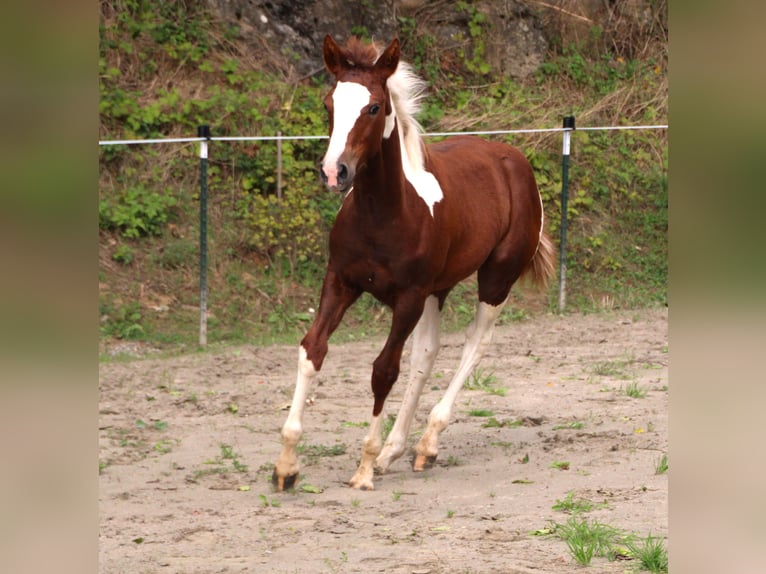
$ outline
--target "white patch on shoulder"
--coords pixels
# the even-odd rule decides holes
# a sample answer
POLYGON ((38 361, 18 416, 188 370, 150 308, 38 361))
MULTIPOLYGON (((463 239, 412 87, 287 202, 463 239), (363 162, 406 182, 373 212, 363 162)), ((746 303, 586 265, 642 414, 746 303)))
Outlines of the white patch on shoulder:
POLYGON ((402 133, 403 126, 396 119, 396 114, 394 110, 390 115, 386 117, 386 126, 383 137, 389 137, 394 128, 398 126, 403 169, 405 177, 413 186, 418 196, 422 198, 428 207, 432 217, 434 216, 434 205, 443 199, 443 192, 438 182, 433 174, 425 170, 423 166, 423 154, 421 148, 421 142, 414 125, 408 128, 414 132, 406 134, 402 133))
POLYGON ((423 169, 414 169, 406 162, 404 162, 404 170, 406 179, 412 184, 418 196, 421 197, 428 207, 432 217, 434 216, 434 205, 443 199, 443 192, 438 182, 433 174, 423 169))

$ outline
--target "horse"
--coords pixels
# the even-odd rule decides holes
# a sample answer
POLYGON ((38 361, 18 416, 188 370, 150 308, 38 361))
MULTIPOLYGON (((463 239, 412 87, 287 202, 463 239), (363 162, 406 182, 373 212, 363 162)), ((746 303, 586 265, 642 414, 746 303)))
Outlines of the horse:
POLYGON ((457 283, 477 273, 479 306, 466 334, 460 363, 442 399, 431 409, 426 430, 415 447, 413 471, 429 469, 437 458, 439 436, 447 426, 458 391, 479 362, 491 338, 494 325, 516 280, 526 275, 533 284, 543 289, 554 274, 556 257, 553 243, 544 229, 543 205, 531 166, 521 151, 507 144, 459 134, 425 146, 416 117, 426 85, 400 56, 400 41, 395 37, 385 49, 352 36, 342 47, 328 34, 323 42, 323 63, 336 82, 324 100, 329 122, 329 144, 320 167, 320 177, 329 189, 345 194, 329 236, 329 257, 319 305, 309 330, 300 343, 297 380, 289 412, 281 432, 282 448, 271 478, 277 491, 294 488, 299 471, 296 447, 303 431, 302 420, 308 394, 328 352, 328 340, 347 310, 365 291, 393 310, 391 325, 385 344, 372 365, 371 386, 374 399, 371 422, 363 443, 360 463, 348 486, 371 491, 375 472, 382 473, 405 452, 407 435, 421 394, 439 349, 439 317, 447 296, 457 283), (412 334, 411 369, 402 404, 385 444, 382 440, 384 403, 399 374, 403 347, 412 334))

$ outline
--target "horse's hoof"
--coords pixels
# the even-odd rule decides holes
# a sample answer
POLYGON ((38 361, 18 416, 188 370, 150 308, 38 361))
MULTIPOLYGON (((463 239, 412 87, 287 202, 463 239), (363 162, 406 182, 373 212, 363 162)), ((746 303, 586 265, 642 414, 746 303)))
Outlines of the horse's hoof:
POLYGON ((359 490, 366 491, 370 491, 374 490, 374 485, 372 481, 368 478, 360 478, 355 476, 346 484, 350 487, 359 490))
POLYGON ((421 472, 428 469, 432 468, 437 457, 437 455, 429 456, 421 455, 417 455, 413 462, 413 471, 417 472, 421 472))
POLYGON ((295 486, 298 477, 298 473, 282 477, 278 475, 276 469, 275 469, 272 475, 272 483, 278 491, 290 490, 295 486))

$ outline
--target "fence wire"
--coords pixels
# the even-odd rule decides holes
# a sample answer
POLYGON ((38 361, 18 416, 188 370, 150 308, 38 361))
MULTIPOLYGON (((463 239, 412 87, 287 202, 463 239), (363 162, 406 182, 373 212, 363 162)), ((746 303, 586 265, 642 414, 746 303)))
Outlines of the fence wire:
MULTIPOLYGON (((184 143, 206 141, 236 142, 247 141, 275 141, 298 140, 316 140, 329 139, 327 135, 279 135, 275 136, 216 136, 208 138, 197 137, 179 138, 158 138, 114 140, 101 140, 97 143, 101 146, 176 143, 184 143)), ((445 137, 463 135, 500 135, 562 132, 567 131, 599 131, 653 129, 668 129, 668 124, 658 125, 620 126, 606 126, 578 127, 573 130, 569 128, 543 128, 500 130, 471 131, 455 132, 426 132, 421 135, 425 137, 445 137)))

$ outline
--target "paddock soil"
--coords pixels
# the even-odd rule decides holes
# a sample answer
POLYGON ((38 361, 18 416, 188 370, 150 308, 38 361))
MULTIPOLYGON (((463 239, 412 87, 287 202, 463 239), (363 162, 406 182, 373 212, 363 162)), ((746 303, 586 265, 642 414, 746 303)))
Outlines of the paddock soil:
MULTIPOLYGON (((280 448, 279 432, 294 385, 298 349, 291 346, 235 347, 168 358, 146 357, 100 363, 99 439, 100 443, 100 573, 332 573, 381 572, 406 574, 631 572, 637 570, 636 561, 595 558, 588 569, 578 566, 559 537, 532 534, 570 516, 551 507, 571 493, 596 505, 583 516, 641 536, 667 536, 668 474, 656 474, 656 463, 668 448, 668 319, 667 308, 586 315, 540 316, 498 328, 480 370, 495 377, 489 388, 507 390, 506 394, 464 389, 460 394, 434 467, 422 473, 411 472, 409 454, 394 463, 387 474, 376 477, 375 491, 357 491, 344 484, 354 473, 371 408, 370 366, 383 342, 379 339, 332 345, 306 412, 301 481, 293 492, 274 493, 269 479, 280 448), (624 391, 631 384, 646 392, 644 398, 633 398, 624 391)), ((413 425, 411 444, 423 430, 429 410, 441 395, 458 363, 463 334, 442 335, 443 345, 413 425)), ((407 377, 409 359, 405 354, 400 379, 388 401, 387 412, 396 413, 407 377)))

